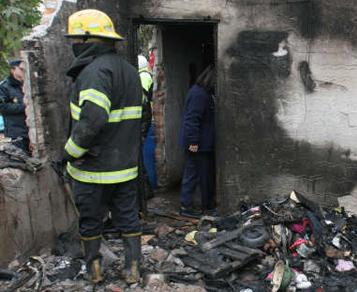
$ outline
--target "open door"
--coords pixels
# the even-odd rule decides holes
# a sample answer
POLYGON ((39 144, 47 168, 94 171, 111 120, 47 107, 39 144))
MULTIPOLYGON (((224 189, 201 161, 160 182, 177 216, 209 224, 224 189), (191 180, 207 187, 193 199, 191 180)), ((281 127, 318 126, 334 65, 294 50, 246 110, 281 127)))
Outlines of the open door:
POLYGON ((190 87, 194 84, 197 77, 202 70, 210 64, 216 64, 217 43, 216 45, 217 22, 213 21, 205 22, 201 21, 147 20, 141 19, 133 22, 136 30, 136 42, 133 46, 137 54, 141 53, 148 58, 151 52, 155 53, 155 64, 152 70, 154 82, 153 105, 153 117, 155 140, 155 168, 158 186, 168 189, 174 189, 176 194, 179 190, 184 164, 184 153, 179 144, 179 134, 186 95, 190 87), (147 40, 147 35, 150 35, 150 41, 147 40))

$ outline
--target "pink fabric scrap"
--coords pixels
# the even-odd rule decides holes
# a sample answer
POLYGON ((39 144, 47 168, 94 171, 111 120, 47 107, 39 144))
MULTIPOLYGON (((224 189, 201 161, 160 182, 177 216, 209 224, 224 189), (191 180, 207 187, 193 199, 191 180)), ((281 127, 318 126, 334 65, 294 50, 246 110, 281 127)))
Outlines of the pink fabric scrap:
POLYGON ((273 277, 273 272, 271 272, 267 275, 266 280, 271 281, 273 277))
POLYGON ((290 228, 293 232, 301 234, 302 233, 305 231, 305 228, 303 224, 297 223, 295 223, 291 225, 290 228))
POLYGON ((336 267, 336 270, 339 272, 345 272, 350 271, 354 269, 355 269, 355 267, 352 261, 348 261, 340 259, 339 258, 338 263, 336 267))

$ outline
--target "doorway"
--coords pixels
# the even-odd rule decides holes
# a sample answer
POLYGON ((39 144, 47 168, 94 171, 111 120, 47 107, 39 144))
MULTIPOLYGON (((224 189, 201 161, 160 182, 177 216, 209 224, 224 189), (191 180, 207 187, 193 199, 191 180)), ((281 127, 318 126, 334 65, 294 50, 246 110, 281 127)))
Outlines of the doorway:
POLYGON ((133 50, 133 61, 139 53, 151 60, 154 52, 154 64, 152 70, 152 74, 154 82, 153 93, 153 116, 155 143, 155 167, 158 187, 166 191, 171 190, 177 194, 182 176, 184 164, 184 153, 179 143, 179 135, 186 94, 200 73, 210 64, 216 64, 217 46, 217 27, 218 21, 174 20, 139 19, 134 21, 135 36, 133 50))

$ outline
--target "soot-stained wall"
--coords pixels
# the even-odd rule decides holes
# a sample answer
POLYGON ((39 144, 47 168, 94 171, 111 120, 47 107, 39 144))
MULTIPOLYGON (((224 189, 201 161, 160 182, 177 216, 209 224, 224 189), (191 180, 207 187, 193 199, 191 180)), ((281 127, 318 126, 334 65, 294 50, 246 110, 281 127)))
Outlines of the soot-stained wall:
POLYGON ((295 188, 305 191, 341 194, 350 192, 354 187, 356 172, 354 158, 357 152, 356 142, 357 132, 357 101, 354 97, 357 92, 355 81, 357 65, 355 41, 357 32, 356 8, 353 0, 340 2, 330 0, 316 1, 261 0, 199 1, 132 0, 130 4, 131 17, 182 19, 205 19, 209 17, 218 19, 218 86, 216 109, 218 195, 224 205, 232 209, 242 196, 248 195, 256 199, 278 193, 285 193, 295 188))
POLYGON ((7 263, 16 257, 20 262, 27 258, 29 254, 38 254, 42 248, 52 247, 58 235, 68 230, 75 220, 75 213, 61 181, 51 165, 51 161, 60 159, 68 127, 66 112, 68 116, 68 103, 66 102, 71 84, 64 77, 66 67, 69 61, 70 51, 63 38, 68 15, 75 9, 74 4, 68 1, 61 1, 58 6, 62 9, 55 12, 50 22, 52 26, 41 25, 29 36, 24 39, 21 55, 26 64, 26 76, 24 86, 24 92, 27 100, 26 107, 26 113, 33 156, 41 160, 42 168, 34 174, 18 169, 6 168, 0 171, 0 267, 6 267, 7 263))

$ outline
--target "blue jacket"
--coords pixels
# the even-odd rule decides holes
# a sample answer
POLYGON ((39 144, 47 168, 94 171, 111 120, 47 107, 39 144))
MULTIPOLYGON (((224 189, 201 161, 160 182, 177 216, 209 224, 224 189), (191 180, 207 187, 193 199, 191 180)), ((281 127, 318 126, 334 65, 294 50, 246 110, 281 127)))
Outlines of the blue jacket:
POLYGON ((23 100, 24 95, 22 89, 22 84, 11 76, 0 82, 0 114, 3 116, 5 129, 4 133, 6 137, 15 138, 19 137, 28 138, 28 129, 26 125, 25 118, 25 106, 23 100))
POLYGON ((214 114, 214 103, 213 96, 200 86, 194 85, 190 89, 186 98, 182 122, 180 134, 180 144, 186 151, 190 145, 198 145, 201 152, 214 151, 214 133, 215 129, 214 114))

